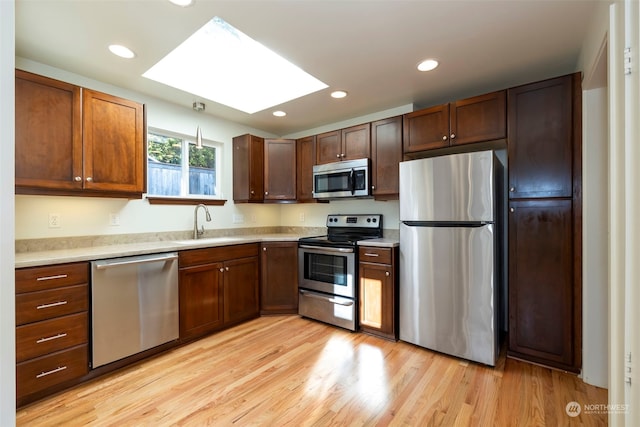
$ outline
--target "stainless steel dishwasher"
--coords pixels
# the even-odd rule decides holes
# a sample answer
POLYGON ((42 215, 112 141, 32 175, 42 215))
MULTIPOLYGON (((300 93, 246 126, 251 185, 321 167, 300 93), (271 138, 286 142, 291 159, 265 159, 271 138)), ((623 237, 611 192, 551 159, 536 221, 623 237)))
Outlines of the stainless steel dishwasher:
POLYGON ((178 258, 177 252, 109 259, 91 262, 92 268, 91 292, 92 310, 92 368, 98 367, 176 339, 179 335, 178 258))

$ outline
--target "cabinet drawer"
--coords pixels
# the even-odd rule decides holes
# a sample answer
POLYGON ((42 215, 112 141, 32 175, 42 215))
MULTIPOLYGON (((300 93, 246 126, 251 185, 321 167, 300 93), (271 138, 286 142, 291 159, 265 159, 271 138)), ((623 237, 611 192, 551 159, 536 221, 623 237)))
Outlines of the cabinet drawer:
POLYGON ((42 357, 18 364, 16 371, 17 393, 18 397, 28 395, 43 390, 47 388, 84 375, 88 372, 88 346, 85 344, 67 350, 61 351, 42 357))
POLYGON ((84 311, 88 310, 88 285, 82 285, 70 286, 56 289, 18 294, 16 296, 16 325, 20 325, 84 311))
POLYGON ((71 315, 29 324, 22 326, 16 327, 16 356, 17 362, 22 362, 26 360, 64 349, 82 344, 86 344, 88 340, 87 312, 71 315))
POLYGON ((70 264, 18 269, 15 273, 15 289, 16 293, 32 292, 72 285, 88 283, 88 263, 76 263, 70 264))
POLYGON ((222 262, 227 260, 258 256, 258 243, 251 243, 249 244, 233 245, 183 251, 179 251, 179 264, 181 268, 184 267, 215 262, 222 262))
POLYGON ((370 247, 359 247, 359 262, 367 262, 385 264, 391 264, 392 258, 391 254, 392 250, 390 248, 370 247))

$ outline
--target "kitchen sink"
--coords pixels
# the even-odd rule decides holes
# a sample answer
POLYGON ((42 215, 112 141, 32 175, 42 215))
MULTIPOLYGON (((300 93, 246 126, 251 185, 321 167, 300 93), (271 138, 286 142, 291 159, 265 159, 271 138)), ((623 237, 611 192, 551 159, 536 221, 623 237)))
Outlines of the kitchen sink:
POLYGON ((205 238, 195 239, 179 240, 173 241, 174 243, 184 245, 222 245, 230 243, 237 242, 245 241, 245 239, 238 237, 216 237, 214 238, 205 238))

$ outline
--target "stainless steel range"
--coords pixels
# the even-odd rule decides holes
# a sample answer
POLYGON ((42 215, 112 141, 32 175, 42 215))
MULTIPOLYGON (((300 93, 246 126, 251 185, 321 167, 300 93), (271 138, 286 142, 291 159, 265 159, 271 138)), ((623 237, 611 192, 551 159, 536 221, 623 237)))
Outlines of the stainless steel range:
POLYGON ((327 216, 327 236, 300 238, 299 243, 299 314, 303 316, 355 331, 357 327, 358 295, 357 241, 382 237, 382 215, 374 214, 333 214, 327 216))

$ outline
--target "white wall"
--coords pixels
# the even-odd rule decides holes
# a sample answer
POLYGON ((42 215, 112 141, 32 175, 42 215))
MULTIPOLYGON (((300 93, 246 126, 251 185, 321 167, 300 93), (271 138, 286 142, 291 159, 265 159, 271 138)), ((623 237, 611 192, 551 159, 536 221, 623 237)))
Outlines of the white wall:
POLYGON ((14 131, 15 124, 14 114, 14 56, 15 46, 14 25, 15 5, 14 0, 0 0, 0 139, 1 143, 0 158, 0 227, 0 390, 0 426, 11 426, 15 424, 15 304, 14 259, 14 131))
POLYGON ((598 9, 589 27, 588 35, 584 42, 580 58, 580 67, 583 71, 583 240, 583 356, 582 378, 585 382, 601 387, 608 387, 609 358, 607 348, 609 339, 607 322, 608 316, 609 269, 608 258, 609 251, 608 238, 608 185, 608 113, 607 58, 608 4, 603 2, 597 5, 598 9))

